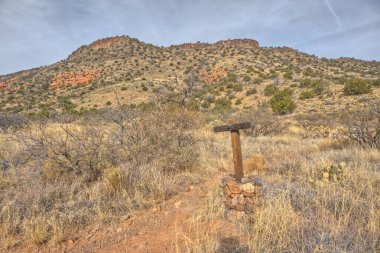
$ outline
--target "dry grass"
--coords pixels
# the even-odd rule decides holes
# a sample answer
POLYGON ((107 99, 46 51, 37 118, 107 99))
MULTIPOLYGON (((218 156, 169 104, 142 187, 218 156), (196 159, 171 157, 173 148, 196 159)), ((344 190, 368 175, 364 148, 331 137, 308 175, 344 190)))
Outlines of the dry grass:
MULTIPOLYGON (((261 137, 257 139, 245 139, 243 144, 245 155, 259 152, 268 159, 268 172, 262 176, 264 180, 265 205, 250 216, 234 224, 238 227, 237 237, 241 242, 233 247, 241 252, 378 252, 380 248, 380 173, 378 165, 380 161, 380 152, 375 150, 365 150, 355 147, 347 146, 336 148, 335 142, 327 139, 302 139, 296 136, 279 136, 275 137, 261 137), (324 182, 322 178, 323 171, 331 165, 337 166, 344 161, 345 171, 340 180, 324 182)), ((191 246, 189 252, 214 252, 224 246, 227 250, 229 246, 223 244, 223 238, 213 230, 209 229, 221 216, 219 212, 212 209, 205 209, 202 217, 193 222, 199 228, 199 233, 188 233, 184 236, 191 246)))
MULTIPOLYGON (((121 145, 118 129, 108 122, 94 126, 83 125, 79 122, 67 124, 65 129, 56 124, 48 125, 44 134, 46 152, 31 152, 26 145, 31 143, 4 139, 0 142, 1 160, 11 162, 0 172, 0 237, 2 249, 12 249, 22 237, 38 245, 48 242, 58 244, 65 240, 70 229, 84 226, 90 222, 108 221, 114 217, 159 203, 190 185, 208 178, 218 169, 230 170, 231 163, 230 136, 226 134, 215 135, 205 128, 200 128, 189 113, 176 111, 160 115, 152 114, 140 115, 128 124, 130 132, 126 131, 121 145), (171 136, 164 135, 162 131, 171 131, 171 136), (26 155, 34 155, 32 160, 26 155)), ((227 252, 228 247, 248 252, 380 252, 380 151, 363 149, 349 142, 327 138, 312 138, 293 132, 276 136, 243 137, 242 142, 247 172, 259 171, 264 183, 265 205, 250 216, 236 224, 224 220, 222 199, 218 188, 210 197, 208 206, 196 213, 186 230, 178 230, 173 252, 227 252), (224 230, 225 226, 235 227, 235 237, 227 237, 224 230), (329 173, 329 180, 322 180, 325 172, 329 173)), ((22 133, 41 137, 39 130, 35 125, 33 129, 24 129, 22 133)))
POLYGON ((28 241, 39 245, 48 242, 58 244, 67 239, 67 233, 74 228, 83 227, 90 222, 107 221, 137 210, 149 207, 163 201, 179 191, 186 190, 188 186, 202 180, 203 176, 209 174, 211 170, 216 170, 208 163, 200 164, 205 157, 200 158, 199 153, 208 154, 213 152, 209 145, 213 145, 202 132, 194 133, 197 128, 197 120, 191 112, 171 110, 152 113, 141 113, 129 119, 123 137, 123 144, 120 140, 120 129, 111 122, 97 119, 96 124, 91 120, 86 123, 79 121, 67 123, 36 123, 15 133, 2 136, 0 148, 6 152, 1 153, 2 165, 0 173, 0 237, 2 249, 11 249, 19 241, 28 241))
POLYGON ((244 172, 248 175, 253 175, 257 174, 261 172, 265 172, 267 169, 267 162, 265 156, 258 154, 254 154, 248 159, 244 160, 244 172))

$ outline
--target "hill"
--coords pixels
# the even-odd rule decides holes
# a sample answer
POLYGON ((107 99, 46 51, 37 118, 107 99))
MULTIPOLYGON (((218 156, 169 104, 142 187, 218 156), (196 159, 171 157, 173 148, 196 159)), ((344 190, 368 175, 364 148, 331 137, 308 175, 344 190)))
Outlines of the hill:
MULTIPOLYGON (((265 88, 271 85, 279 88, 292 87, 294 98, 304 98, 307 93, 313 93, 305 98, 319 97, 316 99, 300 99, 297 112, 336 110, 352 104, 352 99, 343 97, 343 85, 352 79, 362 79, 379 86, 380 62, 359 60, 350 58, 328 59, 306 54, 287 47, 267 48, 260 47, 257 41, 249 39, 236 39, 219 41, 213 44, 205 43, 188 43, 166 47, 160 47, 144 43, 127 36, 120 36, 97 40, 89 45, 81 46, 64 60, 51 65, 0 76, 0 108, 5 111, 34 113, 47 112, 52 113, 74 109, 78 111, 111 106, 118 104, 137 106, 151 102, 156 98, 155 93, 163 87, 174 95, 178 88, 184 85, 190 74, 196 76, 199 86, 191 98, 193 106, 205 110, 216 108, 233 107, 241 109, 256 108, 267 104, 270 94, 265 95, 265 88)), ((356 98, 355 103, 360 105, 378 96, 376 89, 373 94, 365 96, 359 102, 356 98)))

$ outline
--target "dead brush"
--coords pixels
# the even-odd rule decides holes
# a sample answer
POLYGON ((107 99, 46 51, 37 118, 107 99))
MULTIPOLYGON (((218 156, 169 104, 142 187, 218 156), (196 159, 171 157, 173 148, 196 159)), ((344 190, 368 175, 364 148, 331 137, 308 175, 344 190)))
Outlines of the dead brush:
POLYGON ((335 139, 325 138, 327 139, 323 139, 317 144, 320 151, 338 150, 342 150, 345 148, 349 147, 351 143, 350 142, 349 140, 345 139, 335 139))
POLYGON ((3 206, 0 211, 0 250, 3 249, 8 250, 12 248, 16 243, 17 242, 16 237, 19 229, 19 225, 21 221, 19 214, 13 210, 11 206, 3 206))
POLYGON ((46 217, 41 216, 35 216, 30 219, 25 223, 24 224, 24 228, 25 234, 30 241, 38 245, 40 245, 48 241, 49 239, 49 226, 46 217))
POLYGON ((244 160, 244 169, 246 174, 249 175, 256 175, 262 173, 263 173, 268 170, 267 164, 267 160, 265 156, 260 154, 253 154, 255 155, 251 155, 250 158, 244 160))
POLYGON ((123 189, 125 188, 126 182, 125 184, 125 179, 124 177, 118 168, 111 168, 106 170, 103 174, 103 179, 105 186, 106 191, 110 196, 114 196, 115 195, 123 189))

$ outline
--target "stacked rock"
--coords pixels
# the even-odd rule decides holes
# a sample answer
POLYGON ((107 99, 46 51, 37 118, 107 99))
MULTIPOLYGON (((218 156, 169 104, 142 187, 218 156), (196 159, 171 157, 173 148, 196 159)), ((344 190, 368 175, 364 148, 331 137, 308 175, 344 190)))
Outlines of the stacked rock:
POLYGON ((255 206, 260 206, 262 202, 262 182, 260 178, 243 178, 242 182, 238 183, 231 177, 224 177, 221 181, 221 186, 223 190, 225 197, 225 204, 227 209, 248 213, 253 213, 255 206))

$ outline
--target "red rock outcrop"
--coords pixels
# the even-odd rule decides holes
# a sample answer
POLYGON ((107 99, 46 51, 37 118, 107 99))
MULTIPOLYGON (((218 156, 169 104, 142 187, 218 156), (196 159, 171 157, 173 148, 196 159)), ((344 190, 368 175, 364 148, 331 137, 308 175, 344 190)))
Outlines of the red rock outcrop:
POLYGON ((62 72, 56 75, 53 79, 50 85, 51 88, 61 88, 65 87, 79 84, 82 85, 86 85, 96 78, 97 74, 97 70, 95 69, 81 69, 81 70, 74 72, 62 72))
POLYGON ((116 36, 118 37, 107 38, 98 40, 89 45, 88 47, 92 49, 106 48, 109 47, 116 45, 123 45, 129 38, 125 36, 116 36))

